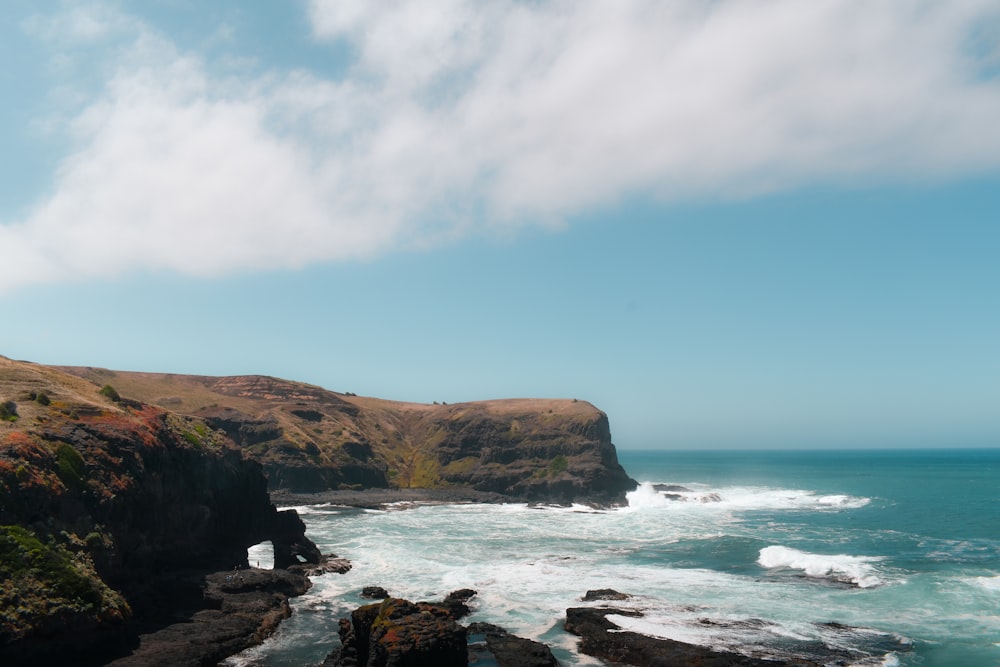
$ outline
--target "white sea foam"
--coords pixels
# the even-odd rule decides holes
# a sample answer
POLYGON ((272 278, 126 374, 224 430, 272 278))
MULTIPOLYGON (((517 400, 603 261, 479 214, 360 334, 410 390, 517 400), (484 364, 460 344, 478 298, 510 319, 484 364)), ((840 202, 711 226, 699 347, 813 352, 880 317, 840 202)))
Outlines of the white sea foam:
POLYGON ((590 659, 577 653, 577 638, 563 631, 560 620, 568 607, 584 605, 583 594, 590 589, 612 588, 634 596, 613 606, 643 611, 644 618, 621 623, 642 623, 635 631, 736 651, 761 650, 761 656, 789 641, 823 641, 827 631, 810 621, 834 619, 854 620, 856 598, 831 587, 803 594, 797 581, 760 582, 759 577, 715 568, 714 538, 731 537, 746 539, 754 520, 741 517, 735 508, 788 507, 790 493, 794 503, 822 509, 820 502, 837 503, 816 494, 747 487, 711 488, 705 485, 685 484, 692 501, 669 500, 650 485, 636 491, 634 507, 602 512, 585 507, 541 507, 522 504, 417 506, 406 511, 347 511, 334 507, 315 507, 305 515, 310 535, 324 553, 333 552, 350 559, 355 567, 346 574, 316 577, 311 591, 291 601, 295 612, 273 639, 254 652, 264 663, 280 666, 305 664, 298 658, 275 659, 275 651, 293 653, 314 642, 326 647, 336 631, 336 621, 364 602, 357 594, 366 585, 383 585, 393 596, 433 601, 458 588, 474 588, 472 621, 494 622, 521 636, 539 638, 556 649, 562 665, 592 664, 590 659), (823 617, 814 620, 802 609, 816 606, 816 595, 823 597, 823 617), (649 505, 641 506, 644 491, 649 505))
POLYGON ((993 576, 985 576, 973 577, 968 580, 971 584, 986 591, 1000 593, 1000 575, 993 576))
POLYGON ((257 567, 263 569, 273 569, 274 558, 273 545, 271 541, 265 541, 252 546, 248 550, 248 562, 251 567, 257 567))
POLYGON ((819 495, 813 491, 794 489, 777 489, 765 487, 745 487, 739 486, 714 488, 696 484, 670 485, 663 491, 651 482, 645 482, 627 495, 629 510, 640 510, 654 508, 666 508, 680 510, 696 507, 713 508, 735 511, 770 510, 817 510, 854 509, 867 505, 871 499, 846 495, 819 495))
POLYGON ((806 552, 783 546, 770 546, 760 550, 757 562, 763 567, 770 569, 785 568, 801 571, 809 577, 830 579, 853 584, 861 588, 868 588, 884 584, 872 564, 882 559, 876 557, 843 555, 823 555, 806 552))

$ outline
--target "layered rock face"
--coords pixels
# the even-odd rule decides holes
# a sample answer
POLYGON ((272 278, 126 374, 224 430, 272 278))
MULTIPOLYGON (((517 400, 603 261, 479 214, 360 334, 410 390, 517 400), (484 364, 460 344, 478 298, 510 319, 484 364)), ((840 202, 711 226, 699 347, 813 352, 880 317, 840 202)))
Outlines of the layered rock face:
POLYGON ((112 383, 122 395, 203 419, 212 428, 225 433, 263 466, 270 488, 305 493, 342 489, 391 488, 468 488, 518 499, 561 502, 588 501, 605 504, 624 501, 624 494, 636 485, 619 466, 606 415, 588 402, 565 399, 517 399, 431 405, 395 402, 330 391, 310 385, 261 376, 213 377, 122 372, 88 368, 63 369, 98 384, 112 383))
POLYGON ((467 485, 479 491, 499 493, 529 500, 564 502, 591 501, 603 503, 620 501, 624 494, 637 486, 620 465, 611 438, 607 416, 589 403, 569 400, 501 400, 446 406, 423 419, 415 429, 424 441, 436 444, 427 452, 429 474, 447 484, 467 485))
POLYGON ((317 561, 318 552, 304 535, 304 526, 294 513, 278 513, 270 502, 262 468, 224 435, 201 420, 135 401, 51 368, 0 358, 0 399, 12 406, 13 415, 0 422, 0 600, 0 654, 19 656, 65 652, 83 655, 87 646, 113 643, 158 614, 169 614, 172 608, 203 604, 200 584, 184 584, 199 572, 246 567, 247 547, 270 538, 286 559, 317 561), (185 571, 183 582, 171 573, 185 571))

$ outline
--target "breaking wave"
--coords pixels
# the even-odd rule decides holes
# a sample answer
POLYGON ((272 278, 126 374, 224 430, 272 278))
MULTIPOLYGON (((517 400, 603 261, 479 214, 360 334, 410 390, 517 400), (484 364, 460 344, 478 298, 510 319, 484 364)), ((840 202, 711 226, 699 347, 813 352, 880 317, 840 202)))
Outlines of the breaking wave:
POLYGON ((823 495, 809 490, 789 489, 777 489, 765 487, 727 487, 713 488, 702 485, 655 484, 645 481, 635 490, 626 495, 630 509, 658 508, 677 508, 701 506, 740 511, 765 510, 814 510, 823 511, 860 508, 868 504, 871 499, 840 494, 823 495))
POLYGON ((856 586, 860 588, 871 588, 885 583, 872 563, 882 560, 876 557, 844 555, 823 555, 806 552, 783 546, 769 546, 760 550, 757 563, 766 569, 789 569, 801 571, 808 577, 827 579, 856 586))

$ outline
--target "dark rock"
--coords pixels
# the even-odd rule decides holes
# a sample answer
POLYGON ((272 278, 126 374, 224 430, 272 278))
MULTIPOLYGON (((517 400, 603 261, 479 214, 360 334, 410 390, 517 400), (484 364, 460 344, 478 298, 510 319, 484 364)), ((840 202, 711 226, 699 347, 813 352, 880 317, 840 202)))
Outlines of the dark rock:
POLYGON ((819 667, 822 663, 804 659, 783 660, 766 660, 667 639, 650 637, 621 629, 605 617, 610 614, 641 617, 641 612, 603 607, 605 608, 568 608, 565 624, 565 630, 581 637, 579 647, 582 652, 616 664, 624 664, 639 667, 819 667))
MULTIPOLYGON (((287 598, 303 594, 311 586, 308 578, 280 570, 240 570, 214 573, 200 578, 198 587, 205 589, 201 603, 184 612, 176 612, 176 622, 141 634, 135 647, 126 655, 107 663, 116 667, 150 667, 163 665, 194 666, 214 664, 228 656, 259 643, 272 634, 282 620, 291 614, 287 598)), ((192 581, 179 577, 174 582, 183 586, 192 581)))
POLYGON ((330 573, 343 574, 352 569, 352 564, 348 559, 338 557, 334 554, 326 554, 321 557, 320 563, 316 564, 300 564, 289 566, 287 569, 291 572, 303 575, 309 577, 319 576, 330 573))
POLYGON ((557 667, 558 663, 548 646, 539 642, 515 636, 500 627, 485 623, 473 623, 468 627, 470 664, 474 662, 481 662, 491 658, 501 667, 557 667))
POLYGON ((379 586, 367 586, 362 589, 360 596, 366 599, 375 599, 382 600, 390 597, 389 593, 383 588, 379 586))
POLYGON ((307 563, 317 565, 323 560, 323 556, 314 543, 305 536, 305 525, 294 509, 290 509, 275 513, 269 537, 273 545, 274 553, 274 568, 285 569, 291 566, 307 563))
POLYGON ((457 624, 446 609, 427 603, 412 603, 402 599, 389 598, 381 602, 361 607, 352 612, 350 620, 340 619, 339 624, 342 648, 329 656, 323 664, 334 667, 396 667, 430 665, 446 667, 467 665, 466 629, 457 624))
POLYGON ((653 487, 656 491, 663 493, 680 493, 691 492, 691 489, 688 488, 681 485, 671 484, 654 484, 653 487))
POLYGON ((594 590, 588 590, 584 596, 582 601, 612 600, 617 601, 626 600, 630 598, 630 595, 611 589, 598 589, 594 590))
POLYGON ((471 613, 471 610, 467 603, 471 598, 477 595, 477 591, 465 588, 454 591, 448 594, 440 604, 440 606, 448 610, 452 617, 457 620, 461 619, 471 613))

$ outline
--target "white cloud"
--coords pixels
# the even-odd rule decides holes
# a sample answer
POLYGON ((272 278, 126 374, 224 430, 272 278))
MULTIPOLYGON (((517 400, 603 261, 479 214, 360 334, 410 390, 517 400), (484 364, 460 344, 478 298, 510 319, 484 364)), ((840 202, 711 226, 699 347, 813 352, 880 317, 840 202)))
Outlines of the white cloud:
POLYGON ((1000 12, 993 2, 865 2, 861 0, 575 1, 450 0, 438 3, 312 0, 309 10, 316 40, 347 40, 356 58, 340 80, 324 80, 304 71, 221 77, 195 54, 182 53, 153 28, 106 10, 70 13, 30 25, 50 40, 61 32, 92 44, 114 32, 116 62, 103 90, 73 122, 78 144, 56 173, 51 194, 22 219, 0 224, 0 287, 148 269, 207 275, 373 255, 408 246, 427 246, 482 228, 500 230, 535 224, 557 224, 571 215, 640 191, 656 197, 745 196, 812 183, 948 178, 1000 166, 1000 81, 990 76, 997 50, 982 45, 982 26, 997 26, 1000 12))

